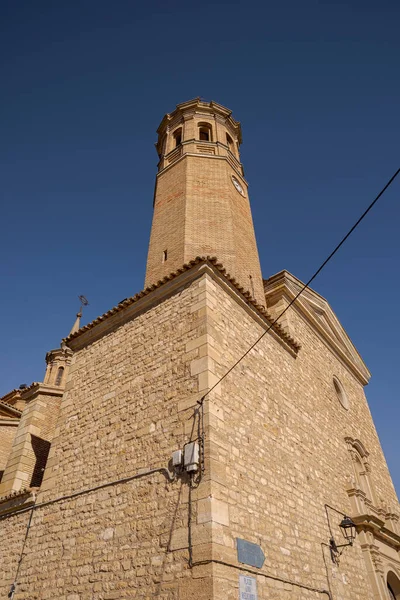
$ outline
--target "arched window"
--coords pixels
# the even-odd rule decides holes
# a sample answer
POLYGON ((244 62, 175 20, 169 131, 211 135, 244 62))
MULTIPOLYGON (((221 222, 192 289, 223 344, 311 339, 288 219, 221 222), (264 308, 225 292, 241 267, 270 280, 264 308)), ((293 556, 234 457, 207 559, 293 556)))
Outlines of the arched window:
POLYGON ((232 139, 227 133, 226 136, 226 140, 228 148, 231 152, 233 152, 234 146, 234 144, 232 139))
POLYGON ((174 131, 173 135, 175 142, 175 147, 178 147, 182 142, 182 128, 178 128, 178 129, 174 131))
POLYGON ((375 498, 372 484, 370 476, 370 466, 368 460, 368 453, 360 440, 355 440, 351 438, 346 438, 346 440, 350 454, 351 454, 354 472, 355 486, 357 488, 364 493, 366 498, 374 503, 375 498))
POLYGON ((387 575, 387 583, 388 595, 390 599, 391 600, 399 600, 400 598, 400 581, 393 571, 389 571, 387 575))
POLYGON ((198 124, 199 130, 199 140, 202 141, 212 141, 212 129, 210 124, 206 123, 200 123, 198 124))
POLYGON ((362 463, 360 456, 355 452, 353 457, 355 469, 356 479, 358 486, 365 494, 369 495, 368 485, 366 479, 366 474, 365 467, 362 463))
POLYGON ((59 367, 58 370, 56 379, 55 384, 56 385, 58 386, 61 385, 62 380, 64 371, 64 367, 59 367))

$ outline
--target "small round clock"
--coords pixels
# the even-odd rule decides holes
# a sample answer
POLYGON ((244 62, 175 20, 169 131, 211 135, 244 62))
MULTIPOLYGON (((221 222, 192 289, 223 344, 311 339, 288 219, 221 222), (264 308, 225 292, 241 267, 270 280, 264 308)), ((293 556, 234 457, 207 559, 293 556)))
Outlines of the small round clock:
POLYGON ((231 175, 231 177, 233 184, 238 192, 243 196, 245 196, 243 188, 241 184, 237 178, 233 175, 231 175))

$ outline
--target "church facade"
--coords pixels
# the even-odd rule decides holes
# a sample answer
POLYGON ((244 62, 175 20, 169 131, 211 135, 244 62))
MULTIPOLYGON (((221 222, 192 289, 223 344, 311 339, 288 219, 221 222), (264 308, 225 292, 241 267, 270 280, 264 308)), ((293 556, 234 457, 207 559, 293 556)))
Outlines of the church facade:
POLYGON ((168 600, 387 600, 400 599, 400 542, 399 503, 363 391, 371 374, 326 300, 313 290, 307 288, 277 322, 273 323, 304 285, 286 270, 262 280, 246 182, 240 158, 241 127, 226 107, 197 99, 179 105, 159 124, 157 148, 159 159, 145 289, 81 328, 78 320, 59 349, 48 352, 45 381, 10 392, 0 400, 0 597, 22 600, 122 600, 132 598, 168 600))

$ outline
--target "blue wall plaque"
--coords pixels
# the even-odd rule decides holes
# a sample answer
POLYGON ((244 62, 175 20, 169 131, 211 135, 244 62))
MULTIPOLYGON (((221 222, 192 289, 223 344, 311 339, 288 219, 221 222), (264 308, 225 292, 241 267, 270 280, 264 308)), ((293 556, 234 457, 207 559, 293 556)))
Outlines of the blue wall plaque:
POLYGON ((237 549, 238 561, 243 564, 244 564, 258 568, 262 568, 265 560, 265 556, 261 548, 258 544, 253 543, 240 538, 236 538, 237 542, 237 549))

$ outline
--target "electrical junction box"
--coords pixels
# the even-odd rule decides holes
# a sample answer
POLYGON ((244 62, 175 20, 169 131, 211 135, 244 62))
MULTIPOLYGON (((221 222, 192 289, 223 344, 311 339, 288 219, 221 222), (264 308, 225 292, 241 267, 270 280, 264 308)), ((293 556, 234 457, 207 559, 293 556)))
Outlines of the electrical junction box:
POLYGON ((198 442, 192 442, 185 445, 184 450, 184 467, 186 471, 190 472, 197 471, 199 467, 199 446, 198 442))
POLYGON ((182 466, 182 452, 181 450, 177 450, 172 453, 172 463, 173 467, 177 468, 182 466))

